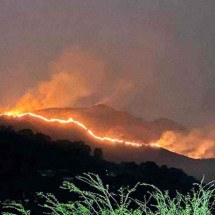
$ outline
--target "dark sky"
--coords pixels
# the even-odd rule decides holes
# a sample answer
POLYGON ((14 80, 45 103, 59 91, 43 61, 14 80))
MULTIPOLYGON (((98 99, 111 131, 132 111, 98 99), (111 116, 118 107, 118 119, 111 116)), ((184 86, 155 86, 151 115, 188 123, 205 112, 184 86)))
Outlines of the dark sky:
POLYGON ((215 118, 215 31, 215 0, 209 0, 83 0, 0 0, 0 102, 2 106, 15 104, 21 96, 30 90, 34 91, 34 95, 47 93, 52 96, 57 92, 61 95, 60 90, 49 90, 50 85, 54 83, 66 94, 64 102, 56 100, 51 106, 70 106, 91 105, 103 102, 117 108, 126 110, 137 116, 149 119, 164 117, 170 118, 188 126, 196 126, 214 122, 215 118), (62 89, 64 85, 69 84, 65 80, 69 75, 70 87, 62 89), (43 88, 39 87, 42 80, 43 88), (70 94, 73 99, 68 99, 70 94))

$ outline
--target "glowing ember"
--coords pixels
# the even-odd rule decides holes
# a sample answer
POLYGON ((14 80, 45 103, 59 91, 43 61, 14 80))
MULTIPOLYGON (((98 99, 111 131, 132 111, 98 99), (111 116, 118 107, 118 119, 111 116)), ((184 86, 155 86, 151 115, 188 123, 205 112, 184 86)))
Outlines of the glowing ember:
POLYGON ((158 148, 159 146, 158 144, 154 143, 149 144, 138 142, 130 141, 119 139, 108 137, 102 137, 95 134, 95 133, 82 123, 72 118, 70 118, 66 120, 54 118, 47 118, 43 116, 29 112, 27 113, 19 113, 15 111, 10 111, 12 112, 6 112, 2 114, 0 114, 0 116, 4 116, 16 118, 21 118, 27 116, 31 116, 31 117, 39 119, 49 123, 54 122, 60 123, 63 124, 72 124, 72 123, 76 125, 87 132, 93 139, 100 141, 114 143, 119 143, 127 145, 130 145, 135 147, 148 146, 155 148, 158 148))

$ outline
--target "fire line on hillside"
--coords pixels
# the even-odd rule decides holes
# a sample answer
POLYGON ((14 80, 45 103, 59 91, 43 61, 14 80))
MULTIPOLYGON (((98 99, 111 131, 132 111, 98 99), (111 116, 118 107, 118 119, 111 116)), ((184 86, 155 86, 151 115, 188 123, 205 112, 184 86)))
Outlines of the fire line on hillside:
POLYGON ((155 148, 160 148, 160 147, 157 143, 153 143, 145 144, 147 143, 129 141, 115 138, 107 137, 102 137, 95 134, 95 133, 82 123, 72 118, 70 118, 66 120, 54 118, 47 118, 43 116, 33 113, 30 112, 26 113, 18 113, 10 112, 7 112, 0 114, 0 116, 3 116, 17 118, 22 118, 28 116, 42 120, 49 123, 53 122, 57 122, 63 124, 73 123, 74 124, 78 126, 82 129, 86 131, 91 137, 99 141, 104 141, 112 143, 118 143, 128 145, 135 147, 147 146, 155 148))

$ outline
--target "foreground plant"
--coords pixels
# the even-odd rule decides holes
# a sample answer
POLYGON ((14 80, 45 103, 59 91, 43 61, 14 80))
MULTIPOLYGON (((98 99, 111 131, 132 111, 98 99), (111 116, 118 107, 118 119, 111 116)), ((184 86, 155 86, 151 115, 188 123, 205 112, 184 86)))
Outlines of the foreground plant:
POLYGON ((7 210, 9 209, 10 211, 10 209, 15 212, 3 212, 2 215, 15 215, 19 214, 24 215, 29 215, 31 214, 30 210, 26 210, 22 204, 20 203, 18 203, 14 201, 7 203, 3 203, 3 208, 7 210))
MULTIPOLYGON (((183 195, 177 192, 175 198, 170 198, 168 191, 163 192, 156 187, 152 185, 142 183, 138 183, 133 187, 120 188, 117 193, 112 193, 108 185, 104 185, 99 176, 91 173, 89 173, 82 176, 78 176, 77 179, 90 187, 92 191, 82 190, 74 184, 69 182, 64 182, 61 188, 70 192, 76 194, 80 197, 79 201, 64 203, 59 202, 54 195, 50 194, 38 193, 39 197, 45 200, 45 204, 41 205, 47 213, 43 214, 58 215, 211 215, 214 208, 214 204, 215 190, 213 182, 204 185, 203 179, 200 184, 194 184, 194 188, 187 194, 183 195), (149 196, 147 200, 142 201, 132 198, 131 196, 139 186, 143 186, 150 187, 153 191, 148 193, 149 196), (136 205, 136 207, 132 206, 136 205)), ((20 204, 12 203, 3 207, 16 210, 17 214, 30 215, 30 211, 25 210, 20 204)), ((4 213, 4 215, 12 215, 12 213, 4 213)))

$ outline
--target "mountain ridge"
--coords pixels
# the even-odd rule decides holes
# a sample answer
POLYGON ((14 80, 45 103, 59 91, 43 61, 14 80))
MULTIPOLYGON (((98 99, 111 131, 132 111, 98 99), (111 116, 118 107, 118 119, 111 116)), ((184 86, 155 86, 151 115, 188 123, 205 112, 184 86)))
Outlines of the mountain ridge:
MULTIPOLYGON (((102 148, 105 159, 116 162, 120 162, 125 161, 140 163, 146 161, 153 161, 160 165, 165 165, 172 167, 183 169, 186 173, 195 177, 198 179, 202 179, 203 175, 205 175, 207 180, 214 180, 215 176, 215 172, 213 170, 215 163, 215 159, 192 159, 187 157, 167 150, 162 148, 153 148, 145 146, 139 148, 128 146, 123 145, 125 144, 112 144, 104 142, 100 142, 93 139, 77 126, 70 124, 48 123, 44 121, 28 116, 21 119, 17 118, 0 117, 0 125, 11 125, 17 129, 29 128, 37 132, 41 132, 50 136, 54 139, 67 139, 73 141, 79 140, 84 142, 89 145, 93 148, 102 148)), ((80 108, 84 113, 82 117, 88 116, 88 121, 82 121, 88 124, 92 122, 97 123, 97 120, 91 114, 95 112, 99 113, 99 116, 103 116, 106 121, 107 122, 112 120, 104 109, 99 106, 96 111, 95 107, 90 109, 88 108, 80 108), (101 110, 98 112, 98 108, 101 110)), ((53 111, 56 117, 60 116, 67 119, 71 116, 71 108, 64 109, 60 108, 51 108, 53 109, 41 110, 36 113, 49 117, 53 116, 53 111)), ((128 128, 132 128, 130 121, 127 121, 129 117, 125 119, 124 116, 128 114, 123 113, 117 118, 113 121, 118 123, 120 117, 122 116, 126 123, 127 122, 128 128)), ((72 108, 74 116, 79 117, 77 110, 80 111, 80 109, 76 109, 72 108), (74 110, 76 110, 76 114, 74 114, 74 110)), ((113 109, 107 109, 117 115, 119 113, 113 109)), ((142 121, 134 120, 142 125, 142 121)), ((107 129, 104 124, 103 130, 107 129)), ((112 126, 111 122, 107 127, 112 126)), ((134 125, 135 129, 140 128, 134 125)), ((101 130, 96 133, 100 134, 101 130)), ((98 126, 102 126, 100 123, 98 126)))
POLYGON ((158 119, 154 121, 148 121, 142 118, 135 117, 129 113, 125 111, 120 111, 105 105, 100 104, 98 105, 92 106, 84 108, 53 108, 43 109, 35 112, 35 113, 43 115, 47 117, 51 117, 56 116, 59 118, 67 119, 71 117, 87 125, 87 127, 94 129, 97 128, 98 133, 104 136, 108 136, 125 139, 132 140, 139 142, 145 142, 147 143, 155 141, 160 138, 160 137, 163 132, 168 130, 173 131, 177 130, 182 131, 186 130, 185 127, 172 120, 163 118, 158 119))

